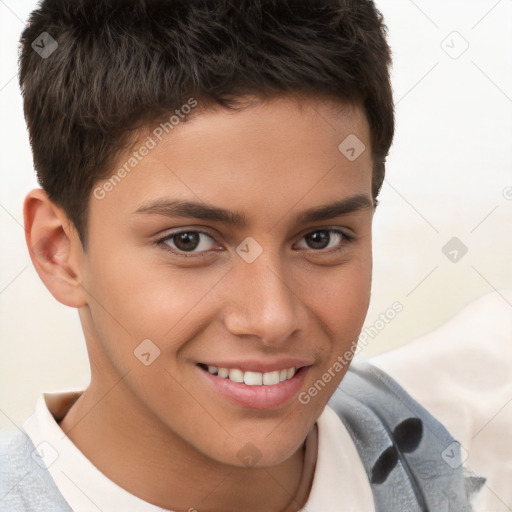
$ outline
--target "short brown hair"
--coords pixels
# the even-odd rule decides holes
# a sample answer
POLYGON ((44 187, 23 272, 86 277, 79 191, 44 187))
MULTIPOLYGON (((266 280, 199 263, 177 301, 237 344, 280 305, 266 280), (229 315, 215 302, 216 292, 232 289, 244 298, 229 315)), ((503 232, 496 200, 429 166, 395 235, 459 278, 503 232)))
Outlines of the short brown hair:
POLYGON ((95 182, 110 176, 114 162, 137 127, 154 122, 183 105, 190 96, 205 104, 236 108, 237 100, 250 94, 265 98, 292 93, 323 95, 362 106, 370 124, 373 165, 372 192, 375 200, 384 180, 385 162, 394 135, 394 108, 389 73, 391 53, 386 40, 387 30, 372 0, 72 0, 42 0, 30 17, 20 41, 20 85, 24 99, 24 109, 39 183, 52 201, 62 207, 76 228, 85 248, 89 199, 95 182), (43 32, 52 37, 55 50, 47 57, 37 53, 33 45, 43 32))

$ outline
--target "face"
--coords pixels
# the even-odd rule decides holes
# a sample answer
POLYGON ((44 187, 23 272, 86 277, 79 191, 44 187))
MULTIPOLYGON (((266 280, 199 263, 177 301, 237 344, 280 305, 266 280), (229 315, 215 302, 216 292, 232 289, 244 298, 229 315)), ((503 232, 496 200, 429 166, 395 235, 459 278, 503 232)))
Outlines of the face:
MULTIPOLYGON (((254 104, 242 111, 205 110, 159 139, 150 133, 156 144, 120 179, 99 182, 90 202, 87 251, 83 254, 82 283, 89 301, 80 311, 92 364, 92 387, 108 389, 107 377, 121 379, 123 416, 173 437, 213 460, 242 467, 251 456, 258 466, 271 466, 286 460, 299 448, 347 370, 345 352, 353 350, 367 311, 371 279, 372 165, 368 122, 360 109, 320 100, 297 101, 286 97, 254 104)), ((129 160, 129 155, 119 160, 116 170, 129 160)), ((140 146, 149 141, 144 133, 140 146)))

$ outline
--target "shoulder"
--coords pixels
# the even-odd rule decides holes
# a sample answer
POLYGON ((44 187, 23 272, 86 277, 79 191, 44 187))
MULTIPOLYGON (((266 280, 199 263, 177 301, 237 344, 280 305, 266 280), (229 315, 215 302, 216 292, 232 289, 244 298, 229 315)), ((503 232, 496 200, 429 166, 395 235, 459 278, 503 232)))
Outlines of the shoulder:
MULTIPOLYGON (((471 510, 468 498, 467 483, 463 473, 460 446, 439 421, 410 396, 387 374, 367 362, 354 361, 338 389, 329 402, 329 406, 335 410, 351 435, 358 450, 369 479, 377 510, 443 510, 460 512, 471 510)), ((483 480, 476 482, 480 487, 483 480)))
POLYGON ((34 512, 42 510, 50 512, 72 512, 57 489, 48 471, 37 454, 36 448, 26 433, 21 430, 15 430, 0 433, 0 509, 12 512, 34 512))
POLYGON ((378 367, 400 384, 409 394, 442 423, 453 436, 460 442, 465 466, 471 471, 487 479, 486 485, 476 499, 479 510, 504 510, 503 503, 512 506, 512 489, 509 484, 512 473, 510 466, 512 453, 512 290, 500 290, 476 299, 439 328, 390 352, 371 358, 370 362, 378 367))

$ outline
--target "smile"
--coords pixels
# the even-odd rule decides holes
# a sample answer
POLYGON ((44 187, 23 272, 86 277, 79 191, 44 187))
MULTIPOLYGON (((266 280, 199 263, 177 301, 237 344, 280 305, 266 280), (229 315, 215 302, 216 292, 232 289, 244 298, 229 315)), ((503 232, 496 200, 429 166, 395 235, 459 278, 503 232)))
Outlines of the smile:
POLYGON ((204 369, 205 369, 211 374, 224 379, 228 379, 237 383, 243 383, 249 386, 275 386, 294 377, 297 368, 292 367, 263 373, 254 371, 246 371, 236 368, 225 368, 209 365, 199 365, 204 369))
MULTIPOLYGON (((265 371, 254 371, 258 365, 244 364, 244 368, 210 365, 200 363, 195 365, 199 372, 200 380, 216 395, 223 398, 236 405, 253 409, 270 409, 286 405, 291 403, 303 387, 306 376, 312 366, 293 366, 278 369, 277 365, 265 371)), ((287 367, 286 363, 280 363, 287 367)), ((267 368, 257 368, 263 370, 267 368)))

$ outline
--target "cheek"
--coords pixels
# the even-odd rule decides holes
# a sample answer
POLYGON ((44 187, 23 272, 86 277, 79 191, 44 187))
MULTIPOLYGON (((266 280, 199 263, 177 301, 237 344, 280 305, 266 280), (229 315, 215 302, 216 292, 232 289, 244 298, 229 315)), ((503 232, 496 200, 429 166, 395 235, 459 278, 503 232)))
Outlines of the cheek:
POLYGON ((115 344, 125 343, 128 337, 131 345, 148 338, 163 344, 190 334, 185 332, 187 328, 199 329, 208 317, 209 313, 205 308, 206 298, 229 269, 222 268, 210 269, 186 269, 173 267, 164 263, 162 259, 158 261, 149 261, 144 255, 138 256, 132 251, 112 251, 105 251, 109 258, 97 256, 90 259, 93 263, 88 274, 92 277, 87 284, 91 297, 91 307, 93 314, 111 332, 116 331, 115 344))
POLYGON ((333 359, 346 352, 357 339, 361 331, 369 307, 372 273, 372 267, 371 252, 367 252, 367 256, 354 259, 327 273, 321 279, 311 279, 308 288, 308 302, 317 317, 325 327, 330 340, 329 348, 323 347, 330 352, 328 358, 333 359))
POLYGON ((330 272, 320 279, 309 280, 308 305, 316 318, 316 325, 321 327, 325 336, 317 344, 319 363, 310 375, 298 400, 309 412, 309 417, 318 417, 343 378, 351 363, 368 308, 371 284, 371 254, 368 258, 354 259, 341 266, 335 271, 330 272))

